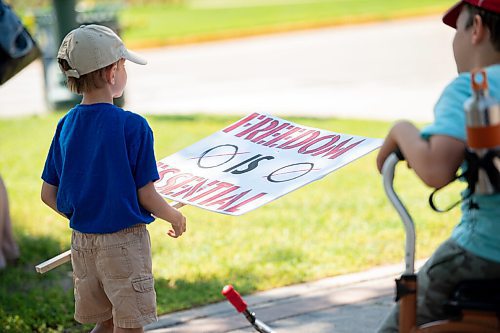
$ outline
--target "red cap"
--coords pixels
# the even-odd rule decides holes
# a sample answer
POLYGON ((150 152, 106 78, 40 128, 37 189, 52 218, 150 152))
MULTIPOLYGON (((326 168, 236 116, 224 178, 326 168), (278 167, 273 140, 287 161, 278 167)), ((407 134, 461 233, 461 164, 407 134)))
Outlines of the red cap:
POLYGON ((476 7, 482 8, 489 11, 496 13, 500 13, 500 0, 462 0, 457 3, 448 10, 444 15, 442 20, 446 24, 456 29, 456 22, 461 10, 464 3, 468 3, 476 7))

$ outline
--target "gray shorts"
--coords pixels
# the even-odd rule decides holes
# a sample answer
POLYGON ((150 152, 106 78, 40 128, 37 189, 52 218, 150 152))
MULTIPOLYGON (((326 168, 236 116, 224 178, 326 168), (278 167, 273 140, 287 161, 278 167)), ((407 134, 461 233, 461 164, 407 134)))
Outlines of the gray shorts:
POLYGON ((156 311, 156 297, 152 272, 151 247, 149 234, 144 223, 114 233, 106 234, 87 234, 73 231, 71 248, 75 299, 75 319, 81 323, 97 323, 113 318, 114 326, 122 328, 139 328, 157 320, 156 311))
MULTIPOLYGON (((418 279, 417 292, 417 325, 447 318, 442 307, 460 281, 471 279, 485 279, 500 278, 500 263, 484 259, 473 254, 465 250, 456 244, 454 240, 448 239, 437 249, 433 255, 424 265, 417 274, 418 279)), ((377 332, 381 333, 398 332, 399 309, 399 303, 395 305, 377 332)))

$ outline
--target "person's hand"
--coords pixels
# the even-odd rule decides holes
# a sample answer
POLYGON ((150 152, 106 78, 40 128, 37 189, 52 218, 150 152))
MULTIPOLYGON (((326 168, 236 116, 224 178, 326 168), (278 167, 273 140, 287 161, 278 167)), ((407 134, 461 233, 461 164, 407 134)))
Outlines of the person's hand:
MULTIPOLYGON (((399 121, 393 125, 388 134, 383 144, 378 153, 377 158, 377 167, 380 173, 382 172, 382 168, 385 161, 389 155, 399 149, 401 153, 405 156, 407 163, 408 168, 412 168, 409 162, 408 156, 404 155, 407 154, 403 148, 408 148, 410 143, 414 143, 420 140, 420 133, 414 125, 408 121, 402 120, 404 121, 399 121)), ((413 145, 410 150, 414 152, 417 148, 413 145)))
POLYGON ((401 122, 399 122, 394 125, 389 132, 386 137, 378 153, 376 161, 378 170, 381 174, 383 165, 388 156, 398 148, 398 144, 395 138, 394 132, 399 128, 397 127, 402 127, 401 122))
POLYGON ((186 230, 186 218, 181 213, 177 211, 176 218, 172 221, 168 221, 171 223, 172 227, 167 233, 170 237, 175 238, 177 238, 183 234, 186 230))

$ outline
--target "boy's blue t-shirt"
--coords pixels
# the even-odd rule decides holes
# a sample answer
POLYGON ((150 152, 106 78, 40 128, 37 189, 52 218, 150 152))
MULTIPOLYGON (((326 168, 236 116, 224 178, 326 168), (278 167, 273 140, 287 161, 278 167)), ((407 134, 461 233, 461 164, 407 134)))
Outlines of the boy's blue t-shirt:
MULTIPOLYGON (((461 206, 462 214, 461 221, 455 228, 451 237, 462 247, 478 256, 500 263, 500 194, 488 195, 474 194, 470 199, 464 200, 461 206), (471 199, 478 204, 479 209, 471 209, 470 204, 471 199)), ((426 139, 433 135, 446 135, 466 142, 466 123, 464 107, 464 102, 472 96, 470 73, 462 73, 445 88, 434 109, 435 119, 434 123, 424 128, 421 133, 422 137, 426 139)), ((500 64, 486 68, 490 95, 500 101, 500 64)), ((469 192, 463 191, 462 198, 469 192)))
POLYGON ((78 105, 71 109, 59 122, 47 158, 42 175, 43 181, 58 187, 57 196, 57 208, 69 218, 71 228, 84 233, 112 233, 139 223, 150 223, 155 219, 141 206, 138 200, 137 190, 149 183, 159 179, 153 147, 153 134, 146 120, 138 115, 107 103, 88 105, 78 105))

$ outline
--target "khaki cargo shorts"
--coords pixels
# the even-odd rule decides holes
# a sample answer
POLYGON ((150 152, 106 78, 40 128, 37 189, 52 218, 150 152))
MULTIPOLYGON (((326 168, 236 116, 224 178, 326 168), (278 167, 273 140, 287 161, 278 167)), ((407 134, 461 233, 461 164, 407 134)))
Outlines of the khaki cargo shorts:
POLYGON ((75 320, 81 323, 97 323, 113 318, 114 326, 122 328, 139 328, 157 320, 156 311, 156 297, 152 272, 151 247, 149 234, 144 223, 114 233, 106 234, 87 234, 73 231, 71 248, 73 272, 75 303, 75 320))

